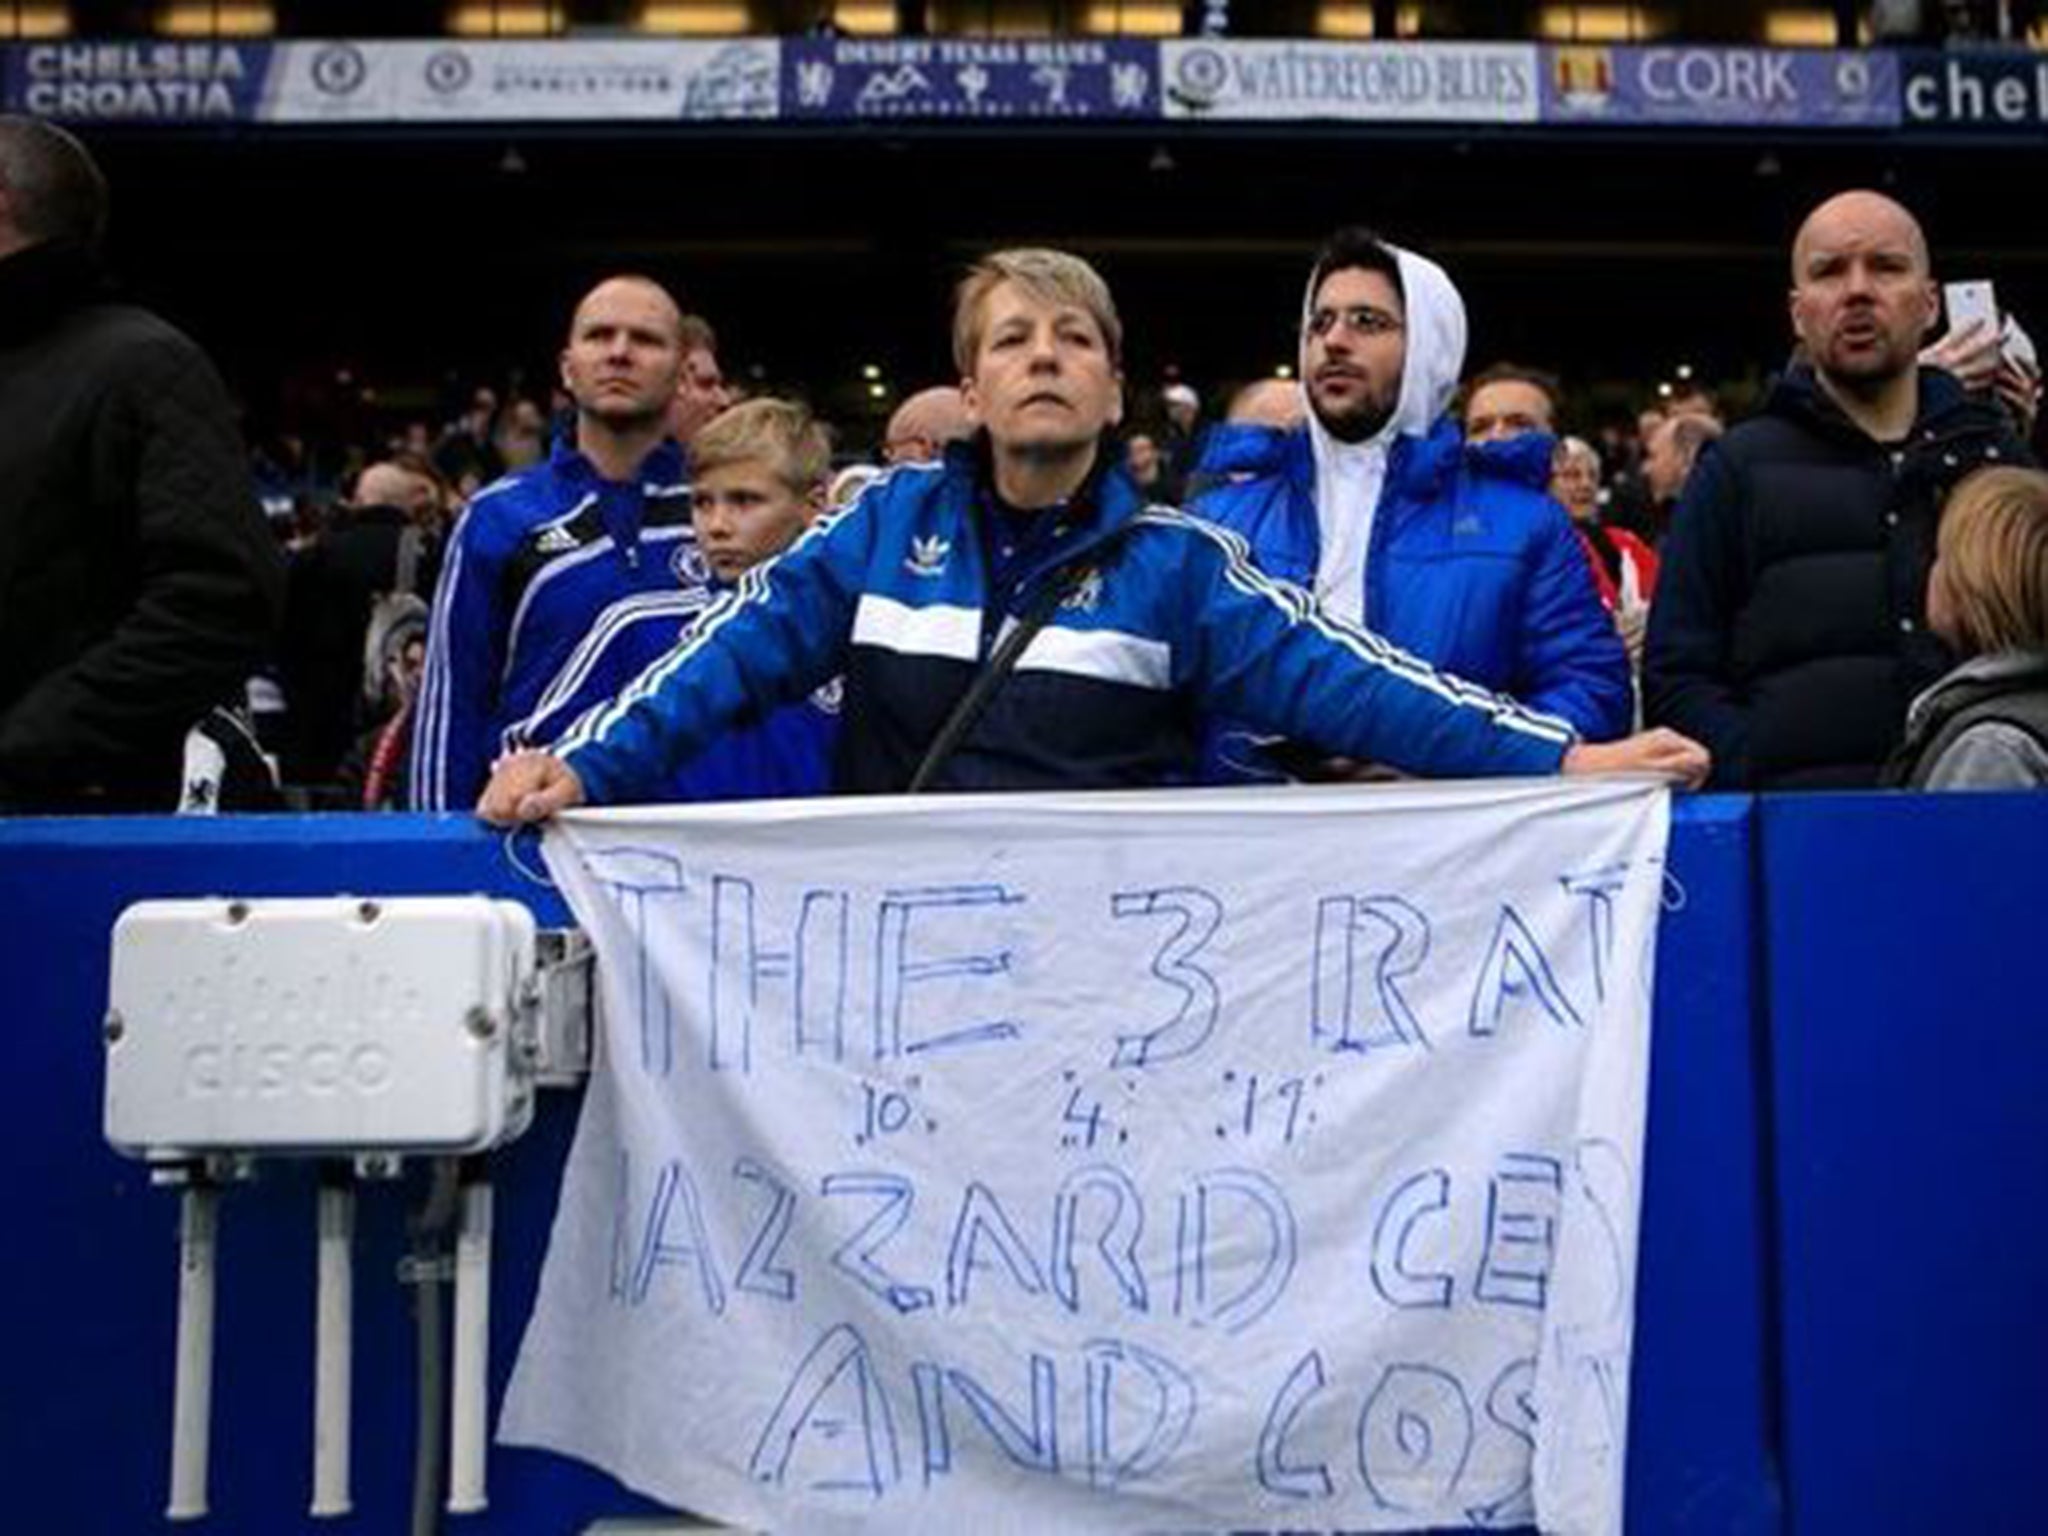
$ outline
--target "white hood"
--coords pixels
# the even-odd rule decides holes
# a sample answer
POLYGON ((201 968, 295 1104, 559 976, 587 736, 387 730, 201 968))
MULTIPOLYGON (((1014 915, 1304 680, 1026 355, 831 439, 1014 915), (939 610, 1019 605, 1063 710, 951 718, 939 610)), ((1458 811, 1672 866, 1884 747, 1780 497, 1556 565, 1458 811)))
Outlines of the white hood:
MULTIPOLYGON (((1340 444, 1325 431, 1311 409, 1306 413, 1320 450, 1324 443, 1336 448, 1363 448, 1373 443, 1385 444, 1398 435, 1424 436, 1448 407, 1463 374, 1468 337, 1466 312, 1461 295, 1443 268, 1429 258, 1389 242, 1381 243, 1396 259, 1401 278, 1406 319, 1407 351, 1401 388, 1393 414, 1378 435, 1359 445, 1340 444)), ((1316 284, 1313 275, 1303 299, 1299 372, 1306 391, 1306 326, 1314 301, 1316 284)))
POLYGON ((1398 436, 1425 436, 1450 403, 1463 371, 1467 339, 1466 311, 1460 295, 1442 266, 1416 253, 1385 242, 1400 270, 1406 319, 1406 357, 1396 405, 1386 424, 1371 439, 1351 445, 1331 437, 1307 403, 1306 322, 1316 296, 1313 277, 1304 296, 1300 378, 1317 471, 1317 508, 1321 539, 1315 591, 1325 607, 1354 622, 1364 622, 1364 574, 1372 529, 1384 483, 1388 447, 1398 436))

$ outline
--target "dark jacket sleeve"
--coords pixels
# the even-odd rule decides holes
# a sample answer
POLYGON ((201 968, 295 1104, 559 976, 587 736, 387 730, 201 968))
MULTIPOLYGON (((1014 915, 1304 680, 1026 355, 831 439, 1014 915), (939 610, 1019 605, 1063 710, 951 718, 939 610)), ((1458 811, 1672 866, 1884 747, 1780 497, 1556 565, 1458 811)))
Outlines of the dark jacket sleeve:
POLYGON ((1658 587, 1648 620, 1644 678, 1646 722, 1672 728, 1709 747, 1714 763, 1709 788, 1735 790, 1749 786, 1751 709, 1733 688, 1732 648, 1736 613, 1743 598, 1745 567, 1743 497, 1739 476, 1717 444, 1706 447, 1687 484, 1662 553, 1658 587))
POLYGON ((160 751, 216 703, 238 699, 244 681, 269 653, 281 615, 284 581, 281 557, 264 522, 226 390, 209 361, 187 339, 168 331, 135 346, 123 359, 94 434, 91 471, 102 499, 132 507, 132 547, 107 553, 108 565, 130 564, 135 599, 111 630, 22 695, 0 723, 0 780, 23 786, 45 786, 113 765, 116 774, 140 752, 160 751))

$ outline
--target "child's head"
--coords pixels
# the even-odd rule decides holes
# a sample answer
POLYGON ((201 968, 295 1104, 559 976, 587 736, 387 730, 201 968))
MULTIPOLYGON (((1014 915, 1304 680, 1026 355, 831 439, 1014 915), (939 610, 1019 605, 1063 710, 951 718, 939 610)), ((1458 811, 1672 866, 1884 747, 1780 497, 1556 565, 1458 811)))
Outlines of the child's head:
POLYGON ((1959 484, 1944 507, 1927 595, 1928 619, 1933 630, 1963 656, 2006 650, 2048 651, 2048 474, 2035 470, 1998 466, 1973 473, 1959 484))
POLYGON ((719 414, 699 430, 690 446, 692 518, 701 551, 720 580, 734 581, 752 566, 781 552, 822 509, 831 448, 825 430, 800 403, 765 398, 745 402, 719 414))

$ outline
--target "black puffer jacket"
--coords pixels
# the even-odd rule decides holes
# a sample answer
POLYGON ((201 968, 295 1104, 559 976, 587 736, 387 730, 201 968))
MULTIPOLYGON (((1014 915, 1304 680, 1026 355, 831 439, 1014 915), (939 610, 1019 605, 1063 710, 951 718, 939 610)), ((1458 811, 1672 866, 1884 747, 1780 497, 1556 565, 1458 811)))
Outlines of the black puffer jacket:
POLYGON ((1909 700, 1945 673, 1953 660, 1925 625, 1924 601, 1940 507, 1956 480, 1988 462, 2030 462, 1996 407, 1966 395, 1951 375, 1922 369, 1919 416, 1905 441, 1882 445, 1850 422, 1801 365, 1779 382, 1759 416, 1740 424, 1705 451, 1691 476, 1667 540, 1646 642, 1645 701, 1649 722, 1676 728, 1709 746, 1715 758, 1714 789, 1842 788, 1871 785, 1900 737, 1909 700))
POLYGON ((228 397, 215 370, 187 337, 143 310, 107 300, 93 265, 81 251, 48 242, 0 259, 0 809, 54 811, 167 810, 175 806, 184 731, 213 704, 234 699, 271 644, 282 601, 282 565, 257 503, 228 397))

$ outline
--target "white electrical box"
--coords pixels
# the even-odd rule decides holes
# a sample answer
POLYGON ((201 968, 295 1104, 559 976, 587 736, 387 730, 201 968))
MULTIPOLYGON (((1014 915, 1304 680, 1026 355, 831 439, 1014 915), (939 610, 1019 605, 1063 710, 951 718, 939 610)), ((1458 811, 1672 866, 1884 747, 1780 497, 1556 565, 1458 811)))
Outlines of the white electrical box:
POLYGON ((535 980, 535 924, 522 904, 479 897, 145 900, 125 910, 113 930, 107 1045, 106 1137, 123 1152, 162 1161, 219 1153, 466 1152, 483 1150, 518 1135, 531 1117, 540 989, 535 980))

